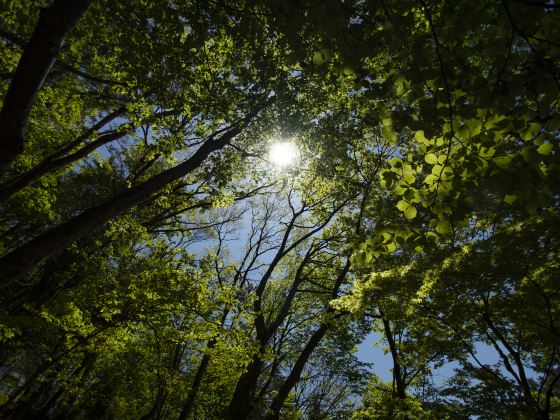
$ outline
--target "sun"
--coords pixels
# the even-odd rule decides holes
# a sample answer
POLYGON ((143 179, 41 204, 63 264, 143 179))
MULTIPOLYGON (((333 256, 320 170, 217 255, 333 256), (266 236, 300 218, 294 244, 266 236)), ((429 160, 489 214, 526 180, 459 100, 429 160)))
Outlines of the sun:
POLYGON ((297 158, 299 154, 297 148, 293 143, 289 142, 277 142, 272 144, 271 145, 269 151, 269 160, 275 165, 279 167, 285 167, 293 164, 297 158))

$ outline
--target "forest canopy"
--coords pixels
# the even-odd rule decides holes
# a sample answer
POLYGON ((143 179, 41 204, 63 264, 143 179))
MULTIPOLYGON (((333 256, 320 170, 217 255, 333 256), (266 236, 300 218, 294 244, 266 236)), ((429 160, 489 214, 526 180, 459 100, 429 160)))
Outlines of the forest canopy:
POLYGON ((57 418, 100 419, 560 419, 560 4, 554 0, 121 0, 0 0, 0 417, 10 419, 57 418), (367 364, 359 344, 372 338, 385 357, 367 364), (389 379, 379 374, 379 367, 388 364, 389 379))

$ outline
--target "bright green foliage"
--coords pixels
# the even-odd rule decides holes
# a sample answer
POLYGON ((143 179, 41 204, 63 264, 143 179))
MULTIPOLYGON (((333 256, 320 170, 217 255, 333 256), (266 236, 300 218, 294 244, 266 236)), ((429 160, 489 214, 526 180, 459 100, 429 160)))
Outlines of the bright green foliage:
MULTIPOLYGON (((3 279, 0 301, 0 417, 15 418, 410 418, 559 418, 560 372, 559 310, 560 198, 560 9, 556 2, 529 0, 438 1, 432 0, 263 0, 206 1, 176 0, 99 0, 77 21, 33 101, 25 126, 23 151, 0 175, 0 274, 27 264, 24 274, 3 279), (383 382, 355 355, 355 347, 372 331, 390 361, 393 382, 383 382), (265 161, 270 141, 289 139, 299 146, 300 160, 291 167, 278 170, 265 161), (61 240, 84 226, 88 228, 55 252, 58 239, 40 242, 54 231, 61 240), (454 367, 449 379, 438 383, 439 368, 454 367), (208 153, 200 153, 230 134, 231 139, 208 153), (95 217, 110 203, 118 203, 102 220, 95 217), (193 170, 177 172, 190 161, 193 170)), ((46 0, 0 0, 0 94, 5 97, 42 11, 53 4, 46 0)))

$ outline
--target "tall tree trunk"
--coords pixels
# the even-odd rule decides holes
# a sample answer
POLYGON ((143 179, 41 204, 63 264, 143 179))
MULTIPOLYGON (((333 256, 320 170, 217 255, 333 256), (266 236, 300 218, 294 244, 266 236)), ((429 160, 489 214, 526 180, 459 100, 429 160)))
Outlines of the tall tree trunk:
POLYGON ((403 378, 402 373, 398 351, 391 329, 390 323, 384 316, 384 315, 380 308, 379 311, 384 328, 385 336, 388 342, 390 351, 392 357, 393 363, 393 377, 396 388, 396 397, 400 399, 406 399, 406 385, 403 378))
MULTIPOLYGON (((261 357, 270 339, 285 319, 300 283, 304 280, 302 271, 314 252, 313 245, 308 250, 302 262, 298 267, 296 275, 290 290, 277 316, 267 326, 261 307, 261 302, 263 294, 275 268, 282 259, 297 246, 325 227, 330 221, 346 204, 348 199, 331 210, 325 221, 290 244, 288 244, 290 234, 296 223, 297 218, 302 214, 304 210, 296 211, 292 209, 293 215, 285 230, 282 240, 267 270, 263 275, 255 291, 256 297, 253 307, 256 314, 254 323, 256 331, 256 340, 260 347, 259 352, 250 363, 247 370, 241 377, 237 384, 234 394, 228 408, 227 419, 242 419, 250 414, 253 406, 259 377, 263 369, 263 363, 261 357)), ((335 290, 338 291, 340 283, 348 271, 350 262, 348 261, 343 271, 336 280, 335 290)))
POLYGON ((152 407, 149 412, 140 418, 140 420, 157 420, 161 419, 164 406, 168 396, 168 392, 164 389, 166 384, 160 385, 158 388, 157 394, 152 407))
POLYGON ((46 159, 30 170, 14 179, 7 182, 6 184, 0 185, 0 201, 5 200, 29 185, 34 181, 54 170, 58 169, 75 162, 85 157, 90 153, 100 147, 106 144, 121 138, 128 134, 124 131, 115 131, 101 136, 97 139, 89 143, 80 149, 73 153, 56 159, 46 159))
MULTIPOLYGON (((102 134, 97 138, 83 145, 78 149, 70 153, 74 149, 80 145, 97 131, 116 118, 125 113, 127 107, 123 106, 105 117, 95 124, 76 139, 55 152, 48 156, 41 162, 26 172, 0 184, 0 201, 8 199, 13 195, 31 184, 38 179, 49 173, 60 169, 76 162, 84 158, 99 148, 107 144, 124 137, 132 132, 132 128, 127 128, 123 126, 119 127, 113 131, 102 134)), ((176 114, 176 111, 165 111, 153 115, 151 119, 155 120, 159 117, 176 114)))
MULTIPOLYGON (((53 372, 53 379, 43 382, 39 390, 32 395, 25 401, 23 400, 19 402, 18 406, 15 410, 14 418, 24 418, 28 419, 35 418, 39 418, 62 417, 60 413, 49 413, 59 405, 61 399, 67 391, 68 386, 67 383, 58 383, 58 390, 53 394, 48 396, 56 386, 57 382, 56 377, 56 372, 53 372), (46 395, 48 398, 44 398, 46 395)), ((95 353, 87 352, 70 377, 79 377, 81 386, 83 384, 83 380, 93 366, 97 356, 95 353)))
MULTIPOLYGON (((198 367, 191 388, 178 418, 178 420, 185 420, 189 418, 193 411, 197 395, 211 358, 210 352, 217 343, 217 338, 213 338, 207 342, 207 352, 204 354, 198 367)), ((223 311, 220 321, 220 326, 223 327, 230 312, 226 305, 223 311)), ((234 279, 233 284, 236 284, 240 275, 239 271, 234 279)))
POLYGON ((234 394, 230 403, 226 417, 229 420, 237 420, 246 419, 249 415, 253 407, 255 392, 257 387, 258 379, 262 371, 263 366, 263 362, 260 357, 255 357, 248 367, 246 372, 241 377, 237 384, 234 394))
POLYGON ((7 287, 30 271, 39 264, 48 258, 59 253, 68 245, 93 231, 125 211, 140 203, 152 194, 157 192, 170 183, 185 176, 199 167, 211 152, 221 149, 240 133, 241 129, 237 127, 232 129, 219 138, 206 141, 191 158, 180 164, 163 172, 99 205, 89 209, 58 226, 40 235, 34 239, 6 255, 0 259, 0 287, 7 287))
POLYGON ((328 324, 323 323, 312 335, 302 352, 300 354, 289 375, 283 383, 274 399, 273 400, 270 407, 271 413, 267 414, 267 419, 278 419, 283 405, 290 392, 298 381, 309 358, 328 330, 329 329, 328 324))
MULTIPOLYGON (((88 352, 83 363, 83 367, 80 374, 81 375, 78 387, 78 389, 82 390, 87 388, 87 381, 89 377, 95 366, 97 360, 98 354, 88 352)), ((79 396, 77 393, 75 393, 69 397, 68 401, 62 405, 58 403, 54 406, 55 410, 55 416, 59 418, 75 418, 76 416, 74 405, 79 396)))
MULTIPOLYGON (((305 365, 315 349, 323 338, 329 329, 331 324, 324 321, 312 335, 296 361, 290 373, 283 383, 278 393, 273 400, 270 407, 270 411, 267 415, 267 419, 279 419, 280 411, 289 393, 298 381, 305 366, 305 365)), ((347 258, 346 262, 342 270, 337 277, 331 295, 332 299, 336 299, 343 281, 348 273, 351 265, 350 258, 347 258)), ((333 309, 328 305, 327 312, 332 313, 333 309)), ((336 317, 340 317, 339 313, 336 317)))
POLYGON ((19 388, 12 392, 12 393, 2 405, 0 405, 0 414, 3 418, 9 415, 13 414, 14 410, 17 409, 17 405, 15 404, 19 398, 28 394, 33 385, 34 385, 39 377, 53 365, 52 363, 43 363, 35 370, 19 388))
MULTIPOLYGON (((204 376, 208 366, 211 357, 208 353, 204 354, 198 367, 192 384, 191 389, 183 406, 182 410, 177 420, 187 420, 192 414, 194 408, 194 404, 204 376)), ((215 339, 209 342, 207 347, 210 349, 215 345, 215 339)))
POLYGON ((56 60, 67 38, 79 20, 92 4, 92 0, 55 0, 52 5, 41 12, 38 22, 29 42, 25 47, 6 95, 0 114, 0 168, 6 167, 23 151, 24 143, 23 133, 34 98, 42 86, 48 73, 56 60))

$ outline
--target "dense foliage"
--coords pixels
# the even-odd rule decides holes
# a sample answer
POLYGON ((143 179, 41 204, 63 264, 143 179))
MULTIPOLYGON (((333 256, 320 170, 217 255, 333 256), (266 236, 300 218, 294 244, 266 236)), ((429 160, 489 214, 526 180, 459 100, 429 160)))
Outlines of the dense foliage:
POLYGON ((443 1, 439 0, 121 0, 0 0, 0 285, 0 418, 278 419, 477 418, 560 418, 560 111, 560 3, 542 0, 443 1), (391 382, 374 374, 384 362, 365 363, 356 346, 373 335, 390 361, 391 382), (266 157, 272 142, 288 139, 298 146, 299 158, 286 168, 275 167, 266 157))

